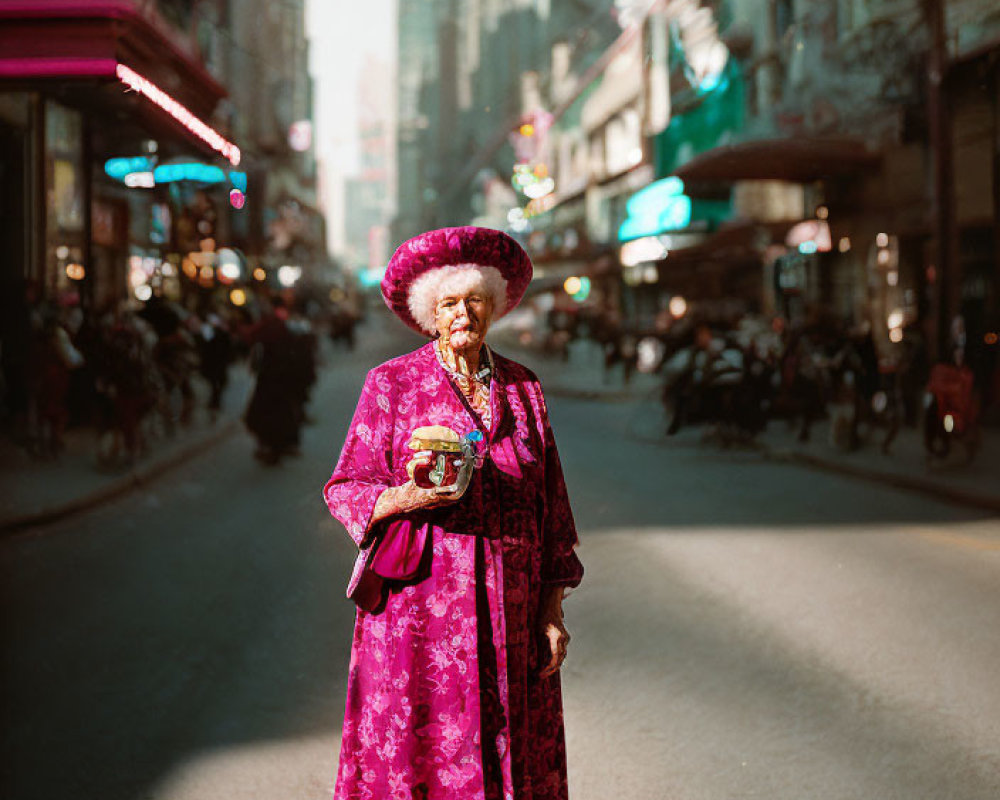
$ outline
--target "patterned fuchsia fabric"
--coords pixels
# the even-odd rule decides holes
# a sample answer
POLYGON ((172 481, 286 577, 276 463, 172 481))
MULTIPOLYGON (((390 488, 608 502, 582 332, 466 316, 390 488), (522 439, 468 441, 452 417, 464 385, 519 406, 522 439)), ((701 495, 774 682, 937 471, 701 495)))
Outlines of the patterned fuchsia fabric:
POLYGON ((494 309, 494 319, 501 317, 519 303, 531 279, 532 265, 528 255, 513 238, 497 230, 470 226, 428 231, 403 243, 395 252, 388 265, 381 286, 383 297, 389 308, 410 327, 422 335, 427 334, 412 317, 408 305, 408 293, 414 279, 425 272, 440 267, 459 264, 473 264, 496 267, 508 282, 506 307, 494 309))
MULTIPOLYGON (((414 523, 428 526, 426 568, 411 583, 382 585, 382 602, 372 611, 357 609, 335 800, 399 800, 426 797, 436 800, 543 800, 567 798, 562 706, 559 675, 539 681, 538 671, 548 660, 536 621, 540 591, 544 584, 578 585, 584 570, 574 550, 577 536, 557 452, 538 379, 525 368, 498 355, 491 390, 492 431, 485 431, 489 454, 463 498, 455 504, 414 514, 414 523)), ((464 434, 481 424, 460 399, 428 344, 369 372, 337 468, 323 491, 327 504, 361 548, 347 594, 357 597, 371 575, 365 569, 371 550, 368 524, 378 495, 385 487, 405 483, 411 431, 426 424, 444 425, 464 434)))

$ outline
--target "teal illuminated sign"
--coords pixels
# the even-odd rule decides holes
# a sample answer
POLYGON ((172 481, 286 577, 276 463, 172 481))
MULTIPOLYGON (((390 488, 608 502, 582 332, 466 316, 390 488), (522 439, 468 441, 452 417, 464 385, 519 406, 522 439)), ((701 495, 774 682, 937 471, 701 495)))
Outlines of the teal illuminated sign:
POLYGON ((232 171, 229 174, 230 181, 233 187, 234 188, 245 194, 247 191, 247 176, 246 172, 232 171))
POLYGON ((153 167, 151 161, 145 157, 122 157, 120 158, 113 158, 106 161, 104 166, 105 172, 108 176, 119 181, 123 181, 127 175, 134 173, 142 173, 152 171, 153 167))
POLYGON ((686 229, 691 224, 692 210, 691 198, 683 194, 684 184, 678 177, 669 177, 653 183, 633 195, 626 204, 628 216, 619 228, 618 239, 622 242, 668 232, 686 229))
POLYGON ((166 164, 155 167, 154 178, 157 183, 167 183, 187 180, 196 182, 213 184, 225 182, 226 176, 222 169, 216 166, 194 162, 178 164, 166 164))
POLYGON ((152 160, 146 157, 122 157, 109 159, 104 166, 105 173, 111 178, 124 182, 129 175, 137 173, 152 173, 155 184, 163 184, 184 181, 189 181, 206 184, 215 184, 224 183, 228 180, 234 188, 245 194, 247 190, 247 172, 231 171, 228 174, 218 166, 196 162, 165 164, 154 167, 152 160))

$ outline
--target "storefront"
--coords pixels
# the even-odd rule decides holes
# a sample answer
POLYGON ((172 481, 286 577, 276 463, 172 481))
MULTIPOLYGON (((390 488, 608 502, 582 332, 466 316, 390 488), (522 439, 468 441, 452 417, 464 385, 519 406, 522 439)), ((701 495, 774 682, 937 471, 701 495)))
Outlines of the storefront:
POLYGON ((246 191, 245 174, 239 172, 240 150, 207 121, 225 90, 177 45, 172 36, 134 4, 122 1, 97 4, 65 2, 51 7, 33 3, 8 3, 0 8, 0 167, 16 174, 22 220, 2 228, 0 246, 17 257, 6 268, 8 281, 27 281, 35 294, 60 304, 103 307, 130 296, 143 301, 155 292, 180 296, 183 253, 207 249, 226 232, 225 215, 219 212, 238 183, 246 191))
POLYGON ((850 139, 797 137, 793 139, 751 141, 717 147, 696 156, 674 172, 692 187, 690 192, 718 192, 725 187, 731 191, 734 215, 756 231, 753 248, 757 255, 756 265, 748 267, 761 288, 761 311, 797 321, 820 311, 848 324, 869 318, 870 294, 881 292, 882 286, 871 282, 867 250, 876 239, 885 220, 861 210, 865 184, 857 177, 878 167, 882 157, 869 151, 862 143, 850 139))
MULTIPOLYGON (((680 178, 672 177, 656 181, 635 192, 627 199, 625 217, 617 228, 616 235, 622 267, 623 307, 625 314, 637 327, 646 328, 667 308, 674 297, 685 296, 713 297, 721 293, 721 282, 716 281, 716 291, 706 285, 704 280, 695 281, 682 264, 691 261, 688 254, 704 252, 700 248, 731 214, 730 201, 689 197, 680 178)), ((710 271, 706 268, 697 273, 699 278, 706 278, 710 271)))
POLYGON ((949 78, 951 105, 953 112, 951 144, 954 162, 953 206, 955 231, 951 256, 953 268, 952 311, 962 316, 967 338, 967 355, 982 385, 991 387, 994 400, 1000 399, 1000 234, 1000 44, 993 42, 965 55, 953 64, 949 78))

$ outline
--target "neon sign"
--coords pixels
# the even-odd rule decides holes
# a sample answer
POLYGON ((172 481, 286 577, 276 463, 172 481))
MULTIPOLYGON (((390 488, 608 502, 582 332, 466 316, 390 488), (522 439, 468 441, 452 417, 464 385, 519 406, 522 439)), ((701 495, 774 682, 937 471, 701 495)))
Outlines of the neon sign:
MULTIPOLYGON (((154 160, 143 156, 111 158, 104 163, 104 171, 110 177, 120 181, 131 187, 151 188, 155 185, 183 181, 190 181, 205 184, 219 184, 227 182, 227 173, 218 166, 196 162, 171 163, 154 166, 154 160)), ((247 172, 233 170, 228 172, 228 179, 234 189, 244 196, 247 191, 247 172)))
POLYGON ((691 221, 692 211, 691 198, 683 194, 684 186, 682 181, 675 177, 668 177, 649 185, 632 196, 627 203, 628 217, 619 228, 618 239, 622 242, 657 235, 664 232, 682 230, 688 227, 691 221))
POLYGON ((225 173, 217 166, 193 162, 194 163, 165 164, 155 167, 154 174, 156 183, 167 183, 186 180, 204 183, 223 183, 226 179, 225 173))
POLYGON ((129 174, 151 172, 153 168, 149 159, 145 157, 140 156, 138 157, 129 157, 113 158, 106 161, 104 166, 105 172, 108 176, 120 181, 124 181, 129 174))
POLYGON ((123 64, 119 63, 116 68, 116 75, 126 86, 140 93, 169 114, 192 133, 226 158, 235 166, 239 164, 241 159, 240 149, 234 144, 225 139, 221 134, 172 97, 150 81, 123 64))
POLYGON ((132 188, 153 188, 155 184, 154 172, 144 171, 141 172, 133 172, 124 176, 124 182, 127 187, 132 188))

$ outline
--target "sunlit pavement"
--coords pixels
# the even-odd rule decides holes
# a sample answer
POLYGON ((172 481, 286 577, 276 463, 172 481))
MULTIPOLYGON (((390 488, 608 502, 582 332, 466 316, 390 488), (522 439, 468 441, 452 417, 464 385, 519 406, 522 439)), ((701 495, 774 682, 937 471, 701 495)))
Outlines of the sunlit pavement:
MULTIPOLYGON (((565 603, 573 640, 564 672, 572 797, 692 800, 727 798, 994 800, 1000 796, 1000 599, 1000 525, 996 520, 904 493, 742 454, 636 436, 638 407, 552 397, 551 409, 583 542, 586 582, 565 603)), ((302 457, 274 469, 253 462, 251 441, 238 436, 141 491, 92 512, 0 543, 5 624, 3 797, 11 800, 90 799, 325 798, 333 787, 353 612, 343 595, 354 547, 324 509, 318 490, 329 475, 367 367, 417 342, 372 335, 367 353, 333 352, 317 390, 302 457)))

